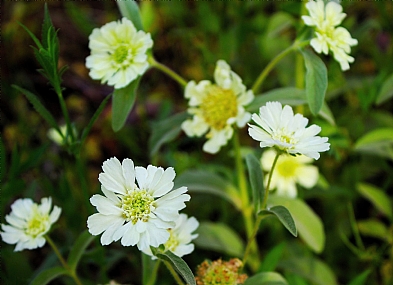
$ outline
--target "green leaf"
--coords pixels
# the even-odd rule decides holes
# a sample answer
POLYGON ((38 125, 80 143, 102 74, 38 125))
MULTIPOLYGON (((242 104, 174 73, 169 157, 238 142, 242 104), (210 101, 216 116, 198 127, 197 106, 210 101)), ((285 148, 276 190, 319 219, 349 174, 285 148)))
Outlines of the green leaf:
POLYGON ((226 225, 221 223, 201 222, 196 232, 198 236, 194 241, 197 247, 215 251, 227 254, 231 256, 241 257, 244 253, 244 245, 242 240, 235 231, 234 231, 226 225))
POLYGON ((323 251, 325 243, 325 235, 323 225, 321 220, 309 206, 303 201, 299 199, 293 199, 282 197, 270 195, 269 197, 268 204, 275 205, 282 205, 286 207, 290 212, 296 224, 297 229, 300 237, 314 252, 319 253, 323 251))
POLYGON ((277 265, 281 258, 285 247, 285 243, 281 243, 277 245, 272 249, 265 255, 261 264, 258 270, 260 272, 272 271, 276 269, 277 265))
POLYGON ((384 157, 388 158, 393 160, 393 128, 380 128, 372 131, 359 138, 355 144, 354 149, 355 151, 367 153, 384 157))
POLYGON ((386 226, 381 222, 379 220, 373 219, 367 219, 369 220, 365 220, 359 221, 357 222, 358 228, 361 234, 364 235, 373 237, 378 238, 382 240, 386 240, 389 236, 388 230, 386 226))
POLYGON ((384 82, 377 96, 376 100, 376 104, 379 105, 385 102, 393 97, 393 74, 391 74, 384 82))
POLYGON ((348 285, 364 285, 369 275, 372 271, 373 270, 369 269, 363 272, 355 277, 348 285))
POLYGON ((287 281, 278 273, 274 272, 262 272, 250 277, 245 281, 244 285, 288 285, 287 281))
POLYGON ((38 274, 30 284, 31 285, 44 285, 49 283, 49 282, 62 275, 68 275, 67 270, 62 267, 53 267, 55 268, 50 268, 43 271, 38 274))
POLYGON ((216 195, 232 203, 237 209, 241 209, 241 203, 242 203, 237 190, 236 187, 220 176, 212 172, 201 170, 190 170, 182 173, 175 178, 175 187, 187 186, 189 192, 202 193, 216 195))
POLYGON ((95 236, 92 235, 86 230, 79 236, 70 252, 69 256, 68 257, 68 264, 71 270, 75 271, 77 267, 79 261, 89 244, 94 240, 95 236))
POLYGON ((3 178, 4 178, 6 171, 7 166, 6 155, 6 150, 5 146, 1 137, 0 138, 0 181, 4 182, 3 178))
POLYGON ((327 88, 327 81, 328 83, 327 75, 327 71, 326 67, 323 62, 318 56, 311 52, 307 50, 301 50, 305 62, 306 70, 306 97, 311 111, 314 115, 318 114, 322 107, 324 101, 325 95, 327 88))
POLYGON ((250 153, 246 157, 246 162, 248 170, 250 183, 251 185, 253 196, 254 211, 257 213, 260 211, 260 208, 264 198, 265 190, 263 179, 263 174, 260 162, 254 155, 250 153))
MULTIPOLYGON (((115 89, 113 93, 112 104, 112 129, 116 132, 120 130, 124 125, 128 116, 131 111, 135 101, 136 97, 136 90, 138 86, 141 76, 139 78, 132 82, 127 86, 123 88, 119 89, 115 89)), ((120 0, 116 3, 122 3, 120 0)))
POLYGON ((183 278, 187 283, 189 285, 196 285, 195 277, 194 276, 191 270, 185 261, 181 258, 169 251, 162 252, 159 250, 152 248, 152 251, 156 257, 164 261, 169 262, 171 266, 175 268, 175 269, 183 278))
POLYGON ((143 30, 142 21, 141 21, 139 8, 137 2, 133 0, 119 0, 121 1, 116 1, 117 4, 119 9, 122 16, 127 18, 132 21, 134 25, 137 30, 143 30))
POLYGON ((56 121, 51 114, 44 106, 34 94, 27 90, 20 87, 16 85, 12 85, 13 89, 14 88, 26 96, 26 97, 36 110, 47 122, 50 126, 54 128, 59 132, 60 132, 60 130, 58 126, 56 121))
POLYGON ((142 271, 143 269, 142 276, 142 284, 145 285, 152 284, 156 284, 155 281, 156 283, 157 274, 155 274, 153 273, 155 269, 154 270, 155 265, 157 262, 157 260, 152 260, 152 257, 149 255, 143 253, 143 252, 141 253, 142 259, 142 271))
POLYGON ((82 145, 94 124, 104 109, 108 102, 111 95, 106 96, 99 106, 95 112, 93 116, 90 120, 88 124, 85 128, 82 133, 81 140, 81 145, 82 145))
POLYGON ((44 8, 44 18, 42 28, 42 43, 44 48, 47 49, 48 47, 48 41, 44 40, 48 38, 48 31, 50 34, 50 31, 49 31, 52 26, 53 29, 53 25, 50 16, 48 8, 47 3, 45 3, 44 8))
POLYGON ((367 199, 381 212, 391 219, 393 219, 392 206, 392 205, 391 201, 389 197, 383 190, 376 187, 370 184, 362 183, 357 184, 357 189, 362 196, 367 199))
POLYGON ((36 36, 25 26, 21 23, 18 22, 19 25, 23 27, 33 40, 38 48, 42 48, 42 46, 40 42, 36 36))
POLYGON ((180 133, 181 129, 181 124, 186 120, 187 116, 186 111, 181 113, 177 114, 159 122, 153 123, 151 135, 149 139, 149 143, 150 155, 153 156, 156 154, 162 145, 174 139, 180 133))
POLYGON ((247 106, 247 111, 252 112, 258 112, 260 107, 271 101, 276 101, 280 102, 285 105, 289 105, 294 106, 301 105, 306 103, 306 95, 305 90, 292 87, 286 87, 274 89, 260 95, 255 96, 254 100, 247 106))
POLYGON ((272 208, 265 210, 260 211, 257 215, 262 215, 271 214, 275 215, 285 227, 293 236, 297 237, 297 231, 296 224, 290 212, 286 207, 282 206, 273 206, 272 208))

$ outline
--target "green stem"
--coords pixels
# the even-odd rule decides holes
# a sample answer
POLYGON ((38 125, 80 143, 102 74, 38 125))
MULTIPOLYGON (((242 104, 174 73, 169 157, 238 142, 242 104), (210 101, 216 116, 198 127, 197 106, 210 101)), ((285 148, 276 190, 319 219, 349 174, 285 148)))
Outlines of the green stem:
POLYGON ((91 205, 89 201, 89 188, 88 183, 86 177, 86 173, 85 169, 80 153, 79 153, 75 155, 77 170, 78 175, 82 191, 83 199, 85 203, 87 213, 88 212, 89 214, 89 210, 91 207, 91 205))
MULTIPOLYGON (((249 238, 246 247, 245 252, 243 256, 243 262, 242 266, 244 267, 248 260, 248 256, 249 256, 252 245, 255 241, 255 238, 259 228, 260 223, 263 219, 265 216, 258 215, 253 228, 252 233, 249 238)), ((272 165, 271 170, 269 174, 268 182, 266 187, 265 189, 265 193, 263 201, 261 207, 262 210, 266 208, 267 201, 273 172, 275 168, 278 159, 281 154, 282 153, 277 153, 272 165)))
POLYGON ((151 276, 149 280, 146 285, 153 285, 155 284, 158 270, 161 263, 161 260, 157 260, 150 275, 151 276))
POLYGON ((67 129, 67 135, 71 137, 71 142, 74 142, 75 140, 74 134, 71 125, 71 123, 67 108, 61 91, 60 87, 55 89, 59 90, 56 92, 58 96, 62 112, 64 117, 66 121, 67 129))
POLYGON ((361 238, 360 235, 356 222, 356 218, 355 218, 353 206, 351 202, 348 202, 348 210, 350 222, 354 236, 356 243, 357 247, 363 250, 365 250, 365 248, 361 238))
POLYGON ((187 85, 187 81, 179 75, 172 70, 166 66, 156 61, 153 57, 149 57, 148 60, 148 61, 151 65, 151 66, 156 68, 163 72, 172 78, 184 87, 187 85))
POLYGON ((163 261, 166 266, 174 278, 177 284, 180 285, 185 285, 177 273, 172 266, 168 261, 163 261))
POLYGON ((77 275, 75 271, 72 271, 62 256, 57 247, 50 237, 48 235, 44 235, 46 240, 52 248, 56 255, 59 259, 63 267, 67 270, 69 275, 73 278, 76 284, 81 285, 83 285, 82 284, 77 275))
POLYGON ((262 71, 255 82, 252 88, 253 93, 255 94, 259 90, 267 76, 276 64, 282 59, 294 50, 303 47, 309 43, 309 40, 305 41, 301 42, 295 41, 291 46, 284 50, 271 60, 268 64, 262 71))

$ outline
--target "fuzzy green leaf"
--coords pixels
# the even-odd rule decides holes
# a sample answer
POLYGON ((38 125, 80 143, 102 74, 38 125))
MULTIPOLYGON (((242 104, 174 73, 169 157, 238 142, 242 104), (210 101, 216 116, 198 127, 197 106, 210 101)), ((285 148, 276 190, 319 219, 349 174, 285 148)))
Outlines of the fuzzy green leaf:
POLYGON ((391 219, 393 219, 392 205, 391 201, 389 197, 383 190, 376 187, 370 184, 362 183, 357 184, 357 189, 361 195, 370 201, 377 209, 383 213, 388 217, 391 219))
POLYGON ((265 255, 261 264, 258 270, 259 271, 261 272, 272 271, 276 269, 277 265, 281 259, 285 247, 285 243, 281 243, 277 245, 272 249, 265 255))
POLYGON ((135 102, 136 96, 136 90, 138 86, 141 76, 139 78, 132 82, 127 86, 123 88, 119 89, 115 89, 113 93, 112 104, 112 129, 116 132, 120 130, 124 125, 128 116, 132 109, 135 102))
POLYGON ((121 1, 116 1, 117 4, 119 9, 122 16, 127 18, 132 21, 134 25, 137 30, 143 30, 142 22, 141 20, 139 8, 137 2, 133 0, 119 0, 121 1))
POLYGON ((283 206, 275 206, 269 209, 260 211, 257 215, 263 215, 272 214, 276 216, 285 227, 293 236, 297 237, 297 229, 296 224, 291 214, 287 208, 283 206))
POLYGON ((75 271, 77 267, 79 261, 89 244, 94 240, 95 236, 92 235, 86 230, 79 236, 71 250, 70 253, 68 257, 68 264, 71 270, 75 271))
POLYGON ((255 275, 250 277, 245 281, 244 285, 288 285, 288 284, 284 277, 279 274, 280 273, 274 272, 260 272, 255 275))
POLYGON ((387 101, 393 97, 393 74, 391 74, 384 82, 377 96, 376 100, 376 104, 379 105, 387 101))
POLYGON ((393 160, 393 128, 378 128, 380 129, 375 129, 366 134, 357 140, 354 147, 355 151, 367 153, 389 158, 389 159, 393 160))
POLYGON ((263 175, 262 168, 260 162, 254 155, 250 153, 246 157, 246 162, 248 170, 250 183, 251 185, 253 196, 253 200, 254 210, 257 214, 260 210, 260 208, 264 198, 265 190, 263 179, 263 175))
POLYGON ((355 277, 348 285, 362 285, 366 284, 367 279, 369 275, 372 271, 373 270, 369 269, 363 272, 355 277))
POLYGON ((52 26, 53 29, 53 25, 50 16, 48 8, 47 3, 45 3, 44 8, 44 18, 42 26, 42 43, 44 48, 47 49, 48 47, 48 41, 44 40, 48 38, 48 31, 50 34, 50 31, 49 31, 52 26))
POLYGON ((196 232, 198 236, 194 241, 195 245, 198 247, 223 253, 227 254, 231 256, 241 257, 244 253, 244 245, 241 238, 238 235, 238 234, 226 225, 221 223, 201 222, 196 232))
POLYGON ((389 236, 388 228, 380 221, 376 219, 369 219, 365 220, 362 220, 357 222, 358 227, 359 231, 362 235, 368 236, 381 239, 382 240, 386 240, 389 236))
POLYGON ((325 65, 319 57, 313 53, 307 50, 301 50, 305 63, 306 69, 306 97, 311 111, 314 115, 318 114, 322 107, 324 100, 328 82, 327 75, 327 70, 325 65))
POLYGON ((30 284, 31 285, 44 285, 49 283, 49 282, 62 275, 67 275, 67 270, 62 267, 53 267, 55 268, 50 268, 45 270, 41 272, 34 278, 30 284))

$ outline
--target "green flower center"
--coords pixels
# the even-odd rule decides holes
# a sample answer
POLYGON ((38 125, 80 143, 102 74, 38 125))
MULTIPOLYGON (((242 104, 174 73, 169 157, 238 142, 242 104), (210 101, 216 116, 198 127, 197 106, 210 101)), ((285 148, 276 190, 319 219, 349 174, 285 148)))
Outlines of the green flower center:
POLYGON ((121 208, 123 211, 122 217, 126 219, 127 222, 130 221, 134 224, 136 224, 138 220, 142 220, 143 222, 147 222, 149 218, 149 215, 155 207, 154 197, 145 190, 141 190, 137 189, 135 190, 129 191, 126 195, 122 197, 121 204, 121 208))
POLYGON ((226 90, 219 87, 215 85, 211 85, 208 89, 207 93, 200 106, 205 121, 210 127, 214 129, 219 130, 223 129, 227 124, 227 120, 237 116, 237 98, 232 90, 226 90))
POLYGON ((296 160, 296 158, 289 156, 284 156, 280 157, 276 166, 276 169, 280 176, 282 177, 289 178, 294 177, 299 166, 299 164, 296 160))
POLYGON ((45 216, 41 215, 38 211, 38 209, 34 208, 33 210, 33 214, 30 220, 28 221, 27 226, 25 232, 28 235, 33 237, 34 238, 43 233, 46 231, 48 222, 48 217, 46 214, 45 216))
POLYGON ((170 236, 168 240, 164 245, 166 250, 175 251, 175 250, 178 246, 179 245, 179 241, 176 235, 174 234, 172 229, 168 229, 170 236))
POLYGON ((119 45, 115 50, 112 55, 115 62, 119 64, 124 63, 124 62, 127 58, 129 53, 129 49, 128 47, 124 45, 119 45))

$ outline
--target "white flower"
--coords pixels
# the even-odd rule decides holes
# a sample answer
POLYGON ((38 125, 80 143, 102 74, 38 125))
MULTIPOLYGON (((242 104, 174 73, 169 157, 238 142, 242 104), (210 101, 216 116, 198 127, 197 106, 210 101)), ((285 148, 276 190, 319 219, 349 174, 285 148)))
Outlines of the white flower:
POLYGON ((148 66, 146 51, 152 47, 153 43, 150 34, 142 31, 137 31, 132 22, 125 17, 121 20, 108 23, 99 29, 95 28, 89 38, 89 47, 91 51, 91 55, 86 58, 86 65, 90 70, 89 75, 94 79, 99 79, 103 83, 107 82, 108 85, 114 86, 115 90, 125 87, 140 75, 141 75, 147 70, 148 66))
POLYGON ((101 242, 104 246, 120 239, 123 246, 136 246, 141 250, 145 250, 151 246, 156 247, 164 243, 171 237, 167 229, 175 227, 175 222, 179 216, 179 211, 185 207, 185 201, 189 201, 190 197, 186 192, 188 188, 182 187, 172 191, 175 172, 172 167, 165 169, 150 165, 146 168, 142 167, 135 167, 132 159, 124 159, 122 163, 116 158, 111 158, 103 163, 102 167, 104 172, 99 174, 99 180, 102 185, 101 189, 105 196, 99 195, 93 195, 89 201, 97 208, 98 213, 91 215, 88 219, 87 224, 91 235, 98 235, 102 233, 101 242))
POLYGON ((328 138, 316 136, 321 130, 320 126, 312 125, 306 128, 308 123, 308 119, 299 114, 294 115, 292 108, 286 104, 283 108, 280 102, 267 102, 266 105, 260 108, 259 114, 253 114, 252 119, 257 125, 249 125, 249 135, 254 139, 260 142, 260 147, 274 147, 289 154, 302 154, 315 159, 319 159, 320 155, 319 152, 328 151, 331 144, 327 143, 328 138))
MULTIPOLYGON (((69 135, 67 135, 67 125, 63 125, 59 127, 60 131, 63 135, 65 139, 63 139, 63 138, 59 132, 54 128, 50 128, 47 133, 48 138, 60 146, 71 142, 71 136, 69 135)), ((74 127, 72 127, 72 130, 75 137, 76 135, 76 131, 74 127)))
MULTIPOLYGON (((312 159, 303 155, 298 156, 294 156, 286 154, 281 154, 276 163, 270 183, 270 190, 276 189, 277 195, 295 198, 297 195, 296 183, 297 183, 306 188, 312 188, 317 182, 319 174, 317 166, 309 165, 312 161, 312 159)), ((272 166, 277 153, 274 149, 269 149, 262 154, 261 161, 263 170, 270 172, 272 166)), ((265 176, 265 185, 267 183, 270 173, 265 176)))
MULTIPOLYGON (((167 242, 164 243, 165 249, 171 251, 176 255, 180 257, 189 254, 194 251, 194 245, 190 242, 198 236, 198 234, 191 234, 199 227, 199 222, 193 217, 188 218, 186 214, 181 214, 175 222, 175 227, 168 229, 170 236, 167 242)), ((152 259, 155 259, 149 247, 143 251, 146 254, 152 256, 152 259)))
POLYGON ((206 133, 207 142, 203 146, 204 151, 210 153, 217 153, 222 146, 226 145, 227 141, 233 136, 233 123, 240 127, 244 127, 246 123, 250 120, 251 114, 245 111, 244 106, 248 104, 253 100, 254 96, 251 90, 247 91, 240 77, 230 69, 230 67, 224 60, 218 60, 214 73, 215 85, 207 80, 200 81, 197 85, 193 80, 188 83, 185 90, 185 97, 190 100, 188 112, 193 115, 192 119, 183 122, 182 128, 188 136, 201 136, 206 133))
POLYGON ((349 63, 353 62, 354 58, 348 55, 351 51, 351 46, 357 45, 358 41, 352 38, 349 32, 344 27, 335 27, 339 25, 346 16, 346 14, 342 12, 342 6, 335 2, 328 2, 325 7, 324 0, 318 0, 315 2, 311 0, 305 5, 309 12, 310 16, 301 16, 306 25, 315 27, 315 33, 316 37, 311 40, 310 44, 317 53, 323 53, 327 55, 330 49, 333 53, 335 60, 339 62, 342 70, 349 70, 349 63))
POLYGON ((62 210, 55 205, 51 213, 52 201, 50 197, 48 198, 42 198, 40 206, 32 201, 33 200, 27 198, 16 200, 11 206, 12 212, 4 218, 10 225, 1 224, 2 232, 0 232, 3 241, 9 244, 16 244, 15 251, 20 251, 24 249, 33 249, 41 247, 45 244, 45 239, 44 235, 49 231, 53 223, 57 221, 62 210))

